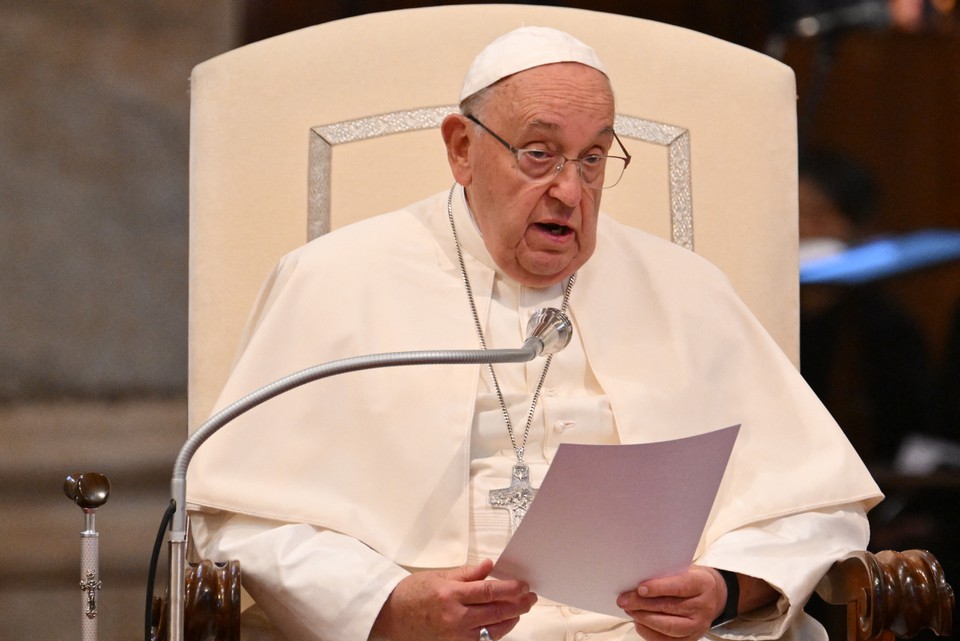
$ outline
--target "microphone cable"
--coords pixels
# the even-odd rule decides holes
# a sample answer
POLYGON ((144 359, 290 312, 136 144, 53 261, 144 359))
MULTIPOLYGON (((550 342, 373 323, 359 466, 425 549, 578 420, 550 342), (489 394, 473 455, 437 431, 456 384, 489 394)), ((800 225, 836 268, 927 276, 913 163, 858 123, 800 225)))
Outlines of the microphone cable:
MULTIPOLYGON (((176 508, 176 501, 171 499, 162 519, 155 541, 149 564, 145 606, 144 641, 153 641, 152 634, 152 617, 154 586, 159 556, 165 535, 176 508)), ((162 621, 158 621, 157 625, 159 630, 162 621)), ((161 620, 163 613, 161 608, 161 620)))

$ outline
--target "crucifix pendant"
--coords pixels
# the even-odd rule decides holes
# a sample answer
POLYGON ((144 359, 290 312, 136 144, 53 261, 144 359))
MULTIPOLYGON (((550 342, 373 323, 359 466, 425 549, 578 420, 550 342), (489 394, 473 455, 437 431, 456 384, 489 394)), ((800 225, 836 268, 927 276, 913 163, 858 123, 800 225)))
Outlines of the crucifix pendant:
POLYGON ((505 509, 510 512, 511 522, 511 532, 515 532, 533 501, 537 492, 537 488, 532 487, 529 478, 529 467, 523 463, 518 463, 512 467, 512 478, 509 488, 490 490, 488 502, 491 507, 505 509))

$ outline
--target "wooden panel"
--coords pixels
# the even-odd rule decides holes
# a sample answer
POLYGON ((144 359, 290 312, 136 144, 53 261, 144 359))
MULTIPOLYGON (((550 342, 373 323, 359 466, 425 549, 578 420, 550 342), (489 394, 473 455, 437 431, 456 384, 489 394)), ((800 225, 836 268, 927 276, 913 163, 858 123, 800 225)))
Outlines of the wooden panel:
MULTIPOLYGON (((624 0, 567 0, 550 2, 525 2, 521 4, 540 4, 588 9, 645 18, 689 28, 733 42, 755 48, 761 47, 766 36, 767 0, 647 0, 641 3, 624 0)), ((289 31, 324 22, 372 12, 437 5, 441 2, 426 0, 326 0, 322 2, 307 0, 243 0, 241 4, 241 43, 247 43, 289 31)), ((457 4, 480 3, 476 0, 452 0, 441 4, 457 4)))
MULTIPOLYGON (((812 115, 802 130, 803 143, 813 146, 827 146, 850 154, 871 170, 881 186, 879 209, 873 231, 897 233, 928 227, 960 228, 960 117, 960 37, 955 33, 912 34, 897 32, 875 33, 851 33, 834 43, 819 98, 815 105, 817 73, 815 65, 817 55, 829 52, 828 43, 812 40, 793 41, 788 47, 785 61, 797 71, 800 113, 812 115)), ((942 353, 950 310, 960 301, 960 268, 955 264, 921 271, 890 280, 885 287, 900 299, 925 330, 935 355, 942 353)))

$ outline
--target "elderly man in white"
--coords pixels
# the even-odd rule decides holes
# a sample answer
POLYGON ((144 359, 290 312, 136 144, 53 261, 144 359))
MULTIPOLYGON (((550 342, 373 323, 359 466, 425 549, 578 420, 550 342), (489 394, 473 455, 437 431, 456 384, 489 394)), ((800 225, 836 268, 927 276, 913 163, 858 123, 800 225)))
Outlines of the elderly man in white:
POLYGON ((687 250, 618 224, 600 213, 601 194, 625 172, 631 156, 614 131, 615 97, 603 65, 590 47, 555 29, 525 27, 502 36, 481 52, 468 72, 461 95, 461 112, 444 119, 442 133, 455 183, 447 193, 331 233, 284 257, 265 289, 221 405, 281 376, 317 363, 360 354, 436 347, 511 347, 520 343, 530 310, 549 305, 567 310, 576 328, 573 344, 548 362, 500 366, 370 371, 291 392, 244 416, 200 450, 189 473, 195 540, 206 557, 240 559, 246 586, 278 638, 354 641, 625 639, 824 638, 823 630, 801 611, 816 581, 836 559, 868 543, 866 511, 881 498, 878 489, 838 427, 716 269, 687 250), (609 444, 657 441, 699 433, 736 423, 742 428, 693 563, 681 574, 650 579, 618 597, 619 619, 539 599, 524 582, 487 576, 513 531, 510 516, 490 494, 508 485, 517 468, 537 487, 561 442, 609 444))

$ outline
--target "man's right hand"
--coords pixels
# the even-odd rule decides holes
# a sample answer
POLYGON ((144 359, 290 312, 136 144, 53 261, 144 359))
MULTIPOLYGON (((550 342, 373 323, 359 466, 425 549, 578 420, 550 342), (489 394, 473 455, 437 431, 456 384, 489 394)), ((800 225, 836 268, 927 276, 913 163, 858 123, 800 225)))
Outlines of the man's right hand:
POLYGON ((372 640, 387 639, 391 641, 422 641, 426 639, 440 639, 452 641, 478 641, 481 628, 486 628, 493 639, 500 639, 516 626, 521 615, 529 611, 538 599, 525 582, 510 580, 485 580, 493 566, 493 561, 485 560, 475 565, 465 565, 451 570, 425 571, 412 574, 401 581, 388 598, 375 621, 371 634, 372 640))

